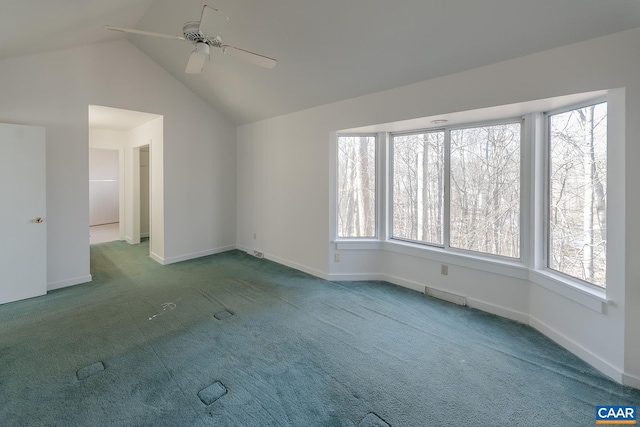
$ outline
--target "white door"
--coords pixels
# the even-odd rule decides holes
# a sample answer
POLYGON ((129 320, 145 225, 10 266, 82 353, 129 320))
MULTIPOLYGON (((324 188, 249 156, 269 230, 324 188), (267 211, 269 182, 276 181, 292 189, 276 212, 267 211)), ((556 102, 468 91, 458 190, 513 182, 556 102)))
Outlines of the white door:
POLYGON ((45 129, 40 127, 0 124, 0 304, 46 294, 46 184, 45 129))

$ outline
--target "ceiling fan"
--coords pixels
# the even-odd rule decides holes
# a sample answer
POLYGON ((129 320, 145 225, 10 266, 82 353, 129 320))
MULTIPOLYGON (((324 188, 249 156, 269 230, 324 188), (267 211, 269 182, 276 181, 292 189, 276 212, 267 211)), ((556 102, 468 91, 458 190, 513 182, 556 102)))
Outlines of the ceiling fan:
POLYGON ((219 49, 225 54, 231 55, 265 68, 274 68, 277 63, 275 59, 233 46, 224 44, 220 35, 229 18, 216 9, 204 4, 202 11, 200 22, 188 22, 184 24, 182 36, 151 32, 106 25, 105 28, 116 31, 184 41, 194 44, 196 48, 191 54, 185 72, 191 74, 200 74, 210 54, 210 46, 219 49))

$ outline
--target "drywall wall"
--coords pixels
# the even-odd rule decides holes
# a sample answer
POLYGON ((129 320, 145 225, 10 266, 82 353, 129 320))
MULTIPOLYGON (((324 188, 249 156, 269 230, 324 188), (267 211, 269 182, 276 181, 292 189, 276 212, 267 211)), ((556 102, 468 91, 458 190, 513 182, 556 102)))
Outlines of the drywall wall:
POLYGON ((89 197, 90 201, 89 214, 89 226, 115 223, 119 222, 119 151, 106 149, 89 148, 89 197))
POLYGON ((319 276, 327 274, 329 209, 328 172, 328 134, 331 123, 317 123, 312 114, 294 114, 238 128, 238 210, 241 216, 239 226, 238 245, 251 251, 255 248, 265 253, 270 259, 319 276))
POLYGON ((126 200, 125 195, 126 191, 125 180, 125 175, 127 163, 125 161, 126 148, 129 146, 129 137, 127 132, 108 129, 101 129, 89 128, 89 150, 95 149, 106 150, 113 150, 118 152, 118 195, 119 209, 118 213, 119 227, 119 240, 126 240, 125 232, 126 212, 126 200))
POLYGON ((88 162, 88 105, 100 105, 164 115, 164 145, 151 155, 163 154, 163 194, 153 199, 162 205, 162 218, 151 226, 163 227, 165 235, 157 259, 164 264, 235 247, 235 127, 128 41, 119 41, 0 61, 0 122, 38 125, 46 127, 47 145, 47 197, 48 219, 47 240, 49 289, 90 281, 88 224, 89 219, 88 162))
POLYGON ((383 92, 331 104, 239 127, 238 132, 238 247, 250 251, 257 247, 269 258, 314 274, 332 279, 377 277, 415 288, 429 284, 442 289, 463 293, 479 308, 529 323, 617 380, 640 387, 640 335, 635 332, 640 321, 640 265, 640 246, 631 242, 640 241, 640 223, 631 219, 640 214, 640 202, 624 189, 640 187, 640 170, 630 162, 640 157, 640 82, 636 70, 640 69, 640 33, 637 29, 383 92), (622 88, 611 93, 624 107, 621 129, 610 143, 615 164, 609 177, 609 269, 607 302, 600 311, 539 285, 539 279, 531 276, 526 268, 509 266, 487 267, 469 259, 446 258, 456 265, 445 279, 439 273, 440 254, 420 255, 391 249, 382 244, 374 248, 341 249, 341 263, 334 262, 335 244, 335 202, 330 190, 335 168, 332 153, 333 133, 339 130, 593 91, 622 88))

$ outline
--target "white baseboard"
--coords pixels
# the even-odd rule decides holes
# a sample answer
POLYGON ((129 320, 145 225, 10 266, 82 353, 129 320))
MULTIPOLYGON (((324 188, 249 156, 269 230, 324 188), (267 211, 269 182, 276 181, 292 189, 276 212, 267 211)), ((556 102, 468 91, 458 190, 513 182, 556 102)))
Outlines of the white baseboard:
POLYGON ((382 281, 386 280, 384 275, 381 273, 372 273, 368 274, 364 273, 349 273, 345 274, 330 274, 326 275, 328 281, 382 281))
MULTIPOLYGON (((529 325, 543 334, 618 383, 635 388, 640 389, 640 377, 627 374, 610 363, 538 319, 526 313, 504 307, 466 296, 467 306, 529 325)), ((269 254, 265 253, 265 258, 280 264, 296 269, 326 280, 335 281, 382 280, 420 292, 424 292, 425 284, 382 273, 362 273, 330 274, 269 254)), ((239 245, 237 248, 252 255, 252 249, 239 245)))
POLYGON ((417 291, 424 294, 425 284, 420 283, 401 278, 396 276, 383 274, 381 280, 383 280, 397 285, 417 291))
MULTIPOLYGON (((266 253, 264 253, 264 258, 286 266, 306 273, 325 280, 328 280, 328 274, 319 270, 300 264, 286 260, 282 258, 266 253)), ((252 254, 252 251, 247 253, 252 254)))
MULTIPOLYGON (((466 304, 470 307, 526 324, 529 322, 529 317, 527 314, 483 301, 464 295, 466 300, 466 304)), ((382 275, 382 280, 420 292, 424 293, 425 286, 431 286, 390 275, 382 275)), ((451 292, 451 290, 432 288, 440 291, 447 292, 451 292)))
POLYGON ((153 252, 150 252, 150 258, 151 258, 158 263, 162 265, 165 265, 165 261, 164 258, 160 257, 160 256, 153 252))
MULTIPOLYGON (((263 252, 263 258, 294 269, 298 270, 319 278, 326 280, 330 280, 328 274, 319 270, 300 264, 290 261, 268 253, 263 252)), ((255 248, 251 248, 241 245, 237 245, 237 249, 245 252, 249 255, 254 256, 254 252, 255 248)))
POLYGON ((150 255, 154 260, 164 265, 166 265, 189 260, 206 256, 208 256, 236 249, 236 245, 229 245, 227 246, 221 247, 198 252, 169 258, 162 258, 152 253, 150 255))
POLYGON ((528 325, 530 320, 530 316, 528 314, 517 311, 476 299, 467 297, 467 306, 486 312, 493 314, 528 325))
POLYGON ((49 283, 47 285, 47 291, 49 291, 63 288, 80 284, 86 283, 92 281, 92 277, 90 274, 86 276, 82 276, 77 278, 69 279, 61 281, 49 283))
POLYGON ((140 236, 142 238, 147 238, 149 237, 149 233, 148 232, 146 233, 141 233, 140 236))
MULTIPOLYGON (((584 347, 548 325, 534 317, 530 316, 529 325, 572 353, 615 381, 622 384, 625 376, 622 371, 584 347)), ((635 378, 637 385, 640 385, 640 379, 635 378)), ((631 382, 635 377, 626 376, 631 382)))
POLYGON ((631 387, 638 389, 640 389, 640 377, 622 373, 622 384, 626 386, 631 387))

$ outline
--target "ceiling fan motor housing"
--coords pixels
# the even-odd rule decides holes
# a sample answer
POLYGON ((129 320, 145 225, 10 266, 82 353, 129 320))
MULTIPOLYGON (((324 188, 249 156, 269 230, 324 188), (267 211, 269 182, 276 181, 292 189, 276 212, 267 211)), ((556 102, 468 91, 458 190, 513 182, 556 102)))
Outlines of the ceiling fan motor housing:
POLYGON ((199 31, 200 23, 198 22, 186 22, 183 27, 183 33, 186 39, 193 42, 198 42, 205 41, 206 37, 199 31))
POLYGON ((140 30, 118 27, 107 25, 106 28, 111 30, 140 35, 187 41, 196 46, 189 59, 187 66, 186 72, 190 74, 198 74, 202 71, 205 61, 209 56, 211 46, 212 47, 219 49, 223 52, 260 66, 271 69, 277 64, 277 60, 247 50, 238 48, 230 45, 224 45, 221 37, 219 34, 229 18, 216 9, 204 4, 200 21, 192 21, 188 22, 183 25, 183 36, 171 35, 140 30))
POLYGON ((220 48, 222 45, 222 40, 220 36, 213 37, 209 37, 204 34, 200 30, 200 22, 187 22, 183 27, 183 33, 185 38, 195 44, 202 42, 207 44, 207 45, 220 48))

